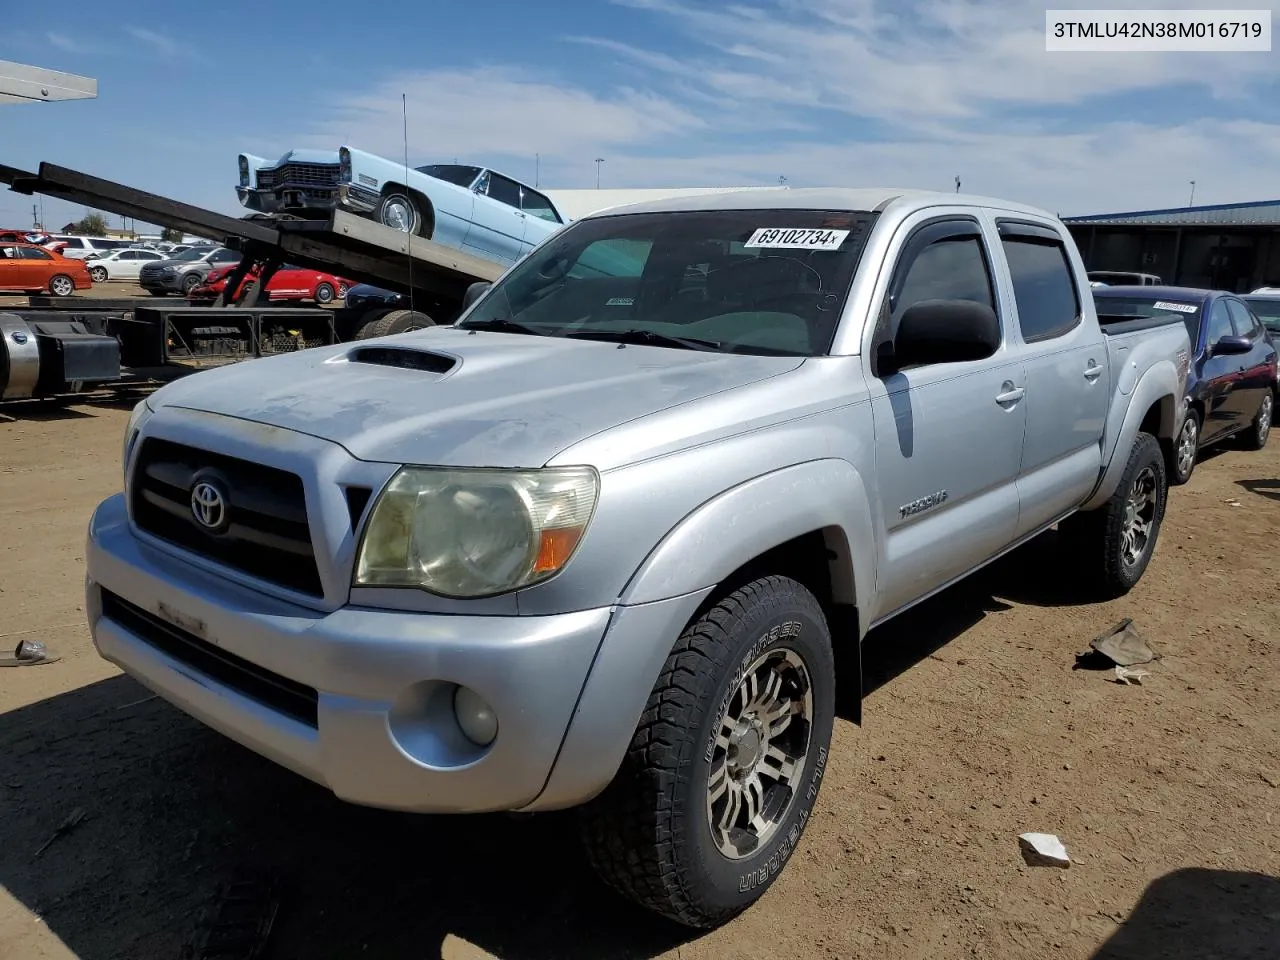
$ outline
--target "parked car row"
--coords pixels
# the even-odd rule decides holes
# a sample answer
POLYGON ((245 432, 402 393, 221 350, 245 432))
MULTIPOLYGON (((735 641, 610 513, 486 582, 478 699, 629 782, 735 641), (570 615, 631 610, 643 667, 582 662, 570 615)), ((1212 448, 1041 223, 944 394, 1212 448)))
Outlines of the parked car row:
POLYGON ((66 257, 56 251, 31 243, 10 242, 0 244, 0 292, 19 292, 34 295, 46 292, 56 296, 71 296, 75 291, 91 288, 93 281, 88 267, 84 261, 66 257))
POLYGON ((1094 288, 1092 293, 1101 322, 1180 316, 1188 331, 1192 355, 1187 379, 1185 408, 1174 442, 1166 450, 1168 480, 1175 486, 1189 481, 1201 450, 1238 436, 1249 449, 1260 449, 1266 444, 1274 416, 1277 388, 1277 348, 1270 335, 1280 333, 1280 294, 1238 296, 1227 292, 1174 286, 1135 285, 1094 288))

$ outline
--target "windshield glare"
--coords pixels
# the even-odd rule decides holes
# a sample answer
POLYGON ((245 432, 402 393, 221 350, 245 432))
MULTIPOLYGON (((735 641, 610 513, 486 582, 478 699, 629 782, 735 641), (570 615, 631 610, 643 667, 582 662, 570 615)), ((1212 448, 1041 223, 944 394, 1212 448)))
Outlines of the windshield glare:
POLYGON ((197 248, 191 248, 173 257, 174 260, 183 261, 189 261, 199 259, 207 254, 208 250, 197 248))
POLYGON ((564 229, 522 261, 482 297, 457 324, 464 328, 508 321, 542 335, 590 338, 642 333, 707 342, 698 348, 733 352, 803 356, 822 355, 828 350, 874 214, 860 212, 771 209, 612 215, 582 220, 564 229))

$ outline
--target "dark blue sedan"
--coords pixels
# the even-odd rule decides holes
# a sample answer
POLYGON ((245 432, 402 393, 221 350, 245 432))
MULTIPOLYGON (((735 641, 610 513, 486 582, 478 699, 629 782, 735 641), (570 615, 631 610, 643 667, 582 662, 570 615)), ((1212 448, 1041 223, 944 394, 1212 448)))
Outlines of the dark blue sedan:
POLYGON ((1171 286, 1111 286, 1092 289, 1100 320, 1177 315, 1184 319, 1193 349, 1187 381, 1186 414, 1173 443, 1166 451, 1170 484, 1186 484, 1194 468, 1199 450, 1232 437, 1241 437, 1249 449, 1262 449, 1269 436, 1277 392, 1277 350, 1263 324, 1241 297, 1226 292, 1171 286))

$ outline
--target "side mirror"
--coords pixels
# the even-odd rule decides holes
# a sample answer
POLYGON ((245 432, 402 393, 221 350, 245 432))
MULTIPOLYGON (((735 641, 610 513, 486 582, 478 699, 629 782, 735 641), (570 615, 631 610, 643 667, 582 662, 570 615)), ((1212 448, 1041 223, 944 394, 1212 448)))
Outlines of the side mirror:
POLYGON ((468 286, 464 295, 462 303, 462 310, 465 311, 483 295, 492 286, 491 282, 479 281, 468 286))
POLYGON ((996 314, 989 306, 968 300, 925 300, 914 304, 903 313, 893 345, 892 365, 897 371, 912 365, 963 362, 984 359, 993 355, 1000 346, 1001 332, 996 314))
POLYGON ((1233 336, 1226 336, 1219 339, 1213 346, 1213 355, 1220 356, 1240 355, 1249 352, 1253 345, 1248 338, 1233 336))

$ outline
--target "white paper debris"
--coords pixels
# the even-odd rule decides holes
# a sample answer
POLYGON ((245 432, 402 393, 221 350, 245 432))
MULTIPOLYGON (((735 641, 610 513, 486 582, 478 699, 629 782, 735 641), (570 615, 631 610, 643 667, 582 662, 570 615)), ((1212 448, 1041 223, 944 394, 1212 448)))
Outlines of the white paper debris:
POLYGON ((1120 665, 1115 666, 1115 678, 1118 683, 1131 684, 1131 683, 1141 685, 1142 679, 1151 675, 1148 671, 1133 669, 1120 665))
POLYGON ((807 228, 758 228, 744 244, 746 248, 763 247, 777 249, 837 250, 849 234, 850 230, 815 229, 807 228))
POLYGON ((1024 858, 1030 865, 1046 865, 1067 868, 1071 862, 1066 849, 1057 836, 1050 834, 1032 832, 1020 835, 1019 839, 1024 858))

